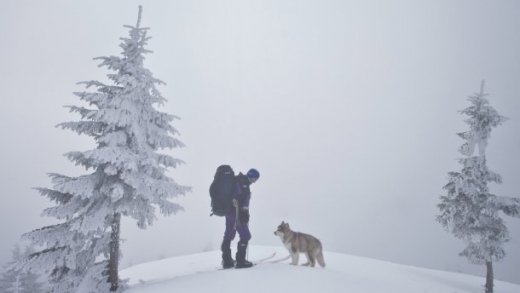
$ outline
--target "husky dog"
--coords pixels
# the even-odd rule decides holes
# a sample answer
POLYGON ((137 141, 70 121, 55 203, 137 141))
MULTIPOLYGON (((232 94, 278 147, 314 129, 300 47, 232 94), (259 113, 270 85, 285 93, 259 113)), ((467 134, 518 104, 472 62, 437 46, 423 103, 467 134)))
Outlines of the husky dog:
POLYGON ((306 266, 314 267, 317 261, 321 267, 325 267, 325 264, 322 252, 322 246, 320 241, 316 238, 310 235, 298 232, 292 231, 289 226, 289 224, 282 221, 282 222, 278 227, 274 234, 280 237, 283 243, 288 250, 292 259, 291 265, 298 265, 299 257, 299 253, 305 253, 308 261, 308 262, 302 265, 306 266))

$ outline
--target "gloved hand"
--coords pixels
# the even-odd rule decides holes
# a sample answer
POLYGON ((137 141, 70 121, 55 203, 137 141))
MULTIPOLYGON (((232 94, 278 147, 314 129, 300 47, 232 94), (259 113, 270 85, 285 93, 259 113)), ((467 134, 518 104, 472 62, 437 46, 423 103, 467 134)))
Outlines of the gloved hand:
POLYGON ((240 209, 239 214, 239 219, 240 223, 245 224, 247 224, 249 221, 250 217, 249 210, 247 209, 240 209))

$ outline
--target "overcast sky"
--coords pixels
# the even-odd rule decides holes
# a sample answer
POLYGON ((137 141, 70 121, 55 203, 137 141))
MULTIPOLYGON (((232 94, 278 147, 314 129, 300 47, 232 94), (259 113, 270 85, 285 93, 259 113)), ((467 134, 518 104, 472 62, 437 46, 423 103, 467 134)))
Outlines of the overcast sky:
MULTIPOLYGON (((71 92, 84 90, 77 82, 88 80, 106 80, 106 68, 98 68, 94 57, 120 54, 119 38, 128 35, 123 25, 136 23, 139 3, 144 6, 142 25, 151 28, 149 48, 155 52, 147 57, 145 66, 167 84, 159 89, 169 101, 161 110, 183 118, 174 123, 187 147, 169 153, 187 163, 169 173, 178 183, 193 186, 193 193, 177 200, 187 211, 167 218, 160 217, 154 226, 143 232, 129 219, 123 221, 123 267, 158 258, 219 248, 224 227, 223 218, 210 217, 208 188, 218 164, 230 164, 239 172, 255 166, 262 176, 252 188, 251 216, 252 244, 282 245, 272 232, 283 219, 289 222, 293 229, 313 234, 322 240, 324 249, 432 268, 483 275, 486 268, 469 264, 458 254, 465 246, 435 222, 436 207, 449 171, 458 171, 458 149, 462 142, 455 134, 468 129, 458 111, 468 106, 467 96, 479 91, 480 81, 485 78, 490 101, 499 113, 511 119, 493 131, 488 148, 488 167, 503 176, 503 184, 490 186, 494 194, 520 197, 520 38, 520 1, 506 1, 352 1, 208 0, 188 1, 72 1, 2 0, 0 12, 0 95, 1 99, 0 194, 0 264, 6 263, 21 234, 54 222, 39 214, 52 204, 31 188, 52 186, 46 174, 52 172, 73 176, 86 172, 63 158, 63 153, 93 148, 91 139, 54 128, 57 123, 79 119, 61 106, 80 103, 71 92)), ((506 246, 507 258, 495 266, 495 278, 520 283, 520 219, 506 218, 512 239, 506 246)))

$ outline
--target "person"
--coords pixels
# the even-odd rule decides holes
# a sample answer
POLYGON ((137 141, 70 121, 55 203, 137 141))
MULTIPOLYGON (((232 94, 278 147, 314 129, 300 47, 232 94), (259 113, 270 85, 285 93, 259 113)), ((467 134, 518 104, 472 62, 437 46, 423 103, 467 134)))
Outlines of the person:
POLYGON ((246 254, 248 243, 251 238, 251 234, 248 226, 249 220, 249 205, 251 193, 250 190, 250 185, 258 180, 259 176, 259 173, 256 169, 252 168, 245 174, 239 173, 235 178, 235 187, 232 195, 233 207, 225 216, 225 231, 221 247, 222 255, 222 267, 225 269, 233 267, 238 268, 248 268, 253 266, 253 264, 246 260, 246 254), (237 231, 239 235, 239 241, 237 245, 236 262, 233 259, 231 255, 231 241, 235 238, 237 231))

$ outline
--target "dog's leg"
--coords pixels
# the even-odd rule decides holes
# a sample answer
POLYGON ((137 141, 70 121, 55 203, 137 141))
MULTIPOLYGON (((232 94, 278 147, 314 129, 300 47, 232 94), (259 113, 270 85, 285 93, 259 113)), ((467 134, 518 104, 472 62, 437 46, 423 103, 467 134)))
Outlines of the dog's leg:
POLYGON ((309 251, 308 250, 305 254, 307 259, 307 262, 301 265, 304 266, 309 266, 311 263, 310 259, 311 259, 309 251))
POLYGON ((315 251, 310 251, 308 254, 310 265, 311 267, 315 267, 316 261, 315 251))
POLYGON ((323 252, 322 254, 322 249, 320 248, 316 255, 317 261, 321 267, 325 267, 326 265, 324 261, 323 252))
POLYGON ((292 251, 288 251, 290 252, 291 262, 290 264, 293 265, 295 265, 295 255, 292 251))
POLYGON ((299 259, 299 253, 297 252, 291 252, 292 262, 291 264, 294 265, 298 265, 299 259))

